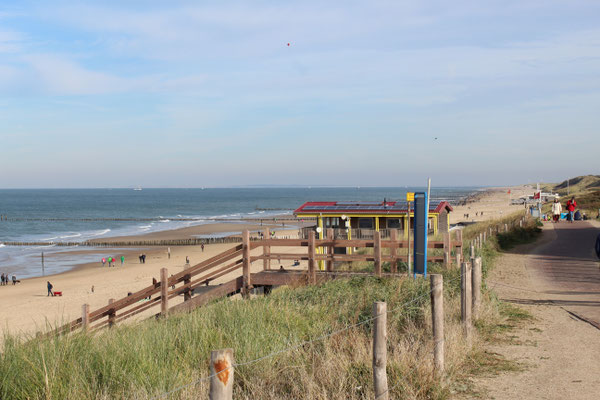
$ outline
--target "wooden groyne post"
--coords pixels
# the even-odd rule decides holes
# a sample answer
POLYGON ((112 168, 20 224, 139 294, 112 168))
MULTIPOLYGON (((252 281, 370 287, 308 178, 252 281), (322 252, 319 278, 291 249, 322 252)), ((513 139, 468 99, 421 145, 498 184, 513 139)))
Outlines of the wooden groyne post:
POLYGON ((215 350, 211 351, 210 362, 210 377, 209 399, 212 400, 232 400, 233 394, 234 369, 233 356, 233 349, 229 348, 227 349, 215 350))
POLYGON ((389 398, 388 393, 388 386, 386 370, 387 362, 387 306, 385 302, 375 302, 373 306, 373 316, 374 320, 373 333, 373 374, 375 398, 379 400, 386 400, 389 398))

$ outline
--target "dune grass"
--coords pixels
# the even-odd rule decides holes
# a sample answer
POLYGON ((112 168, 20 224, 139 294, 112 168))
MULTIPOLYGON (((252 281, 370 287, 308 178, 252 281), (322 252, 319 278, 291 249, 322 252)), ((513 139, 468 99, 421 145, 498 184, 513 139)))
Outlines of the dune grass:
MULTIPOLYGON (((433 374, 428 280, 420 279, 366 277, 336 280, 317 286, 275 289, 270 296, 257 296, 249 300, 222 299, 188 314, 174 315, 166 319, 150 320, 133 325, 122 325, 93 334, 79 333, 51 338, 18 338, 6 335, 0 355, 0 399, 131 399, 152 398, 186 385, 165 398, 172 399, 206 398, 208 391, 208 361, 211 349, 234 348, 236 362, 242 364, 275 353, 279 354, 235 368, 234 399, 363 399, 372 397, 371 321, 358 325, 328 337, 323 336, 370 318, 374 301, 386 301, 388 306, 388 373, 391 399, 447 399, 452 392, 472 390, 466 378, 479 368, 508 370, 512 367, 502 360, 491 359, 482 352, 482 341, 502 333, 510 318, 521 315, 514 310, 506 310, 491 291, 484 288, 484 303, 471 348, 464 340, 460 323, 460 271, 455 268, 446 270, 440 265, 432 264, 429 272, 444 274, 446 377, 441 381, 433 374)), ((493 237, 477 254, 483 256, 484 277, 498 254, 498 244, 493 237)))

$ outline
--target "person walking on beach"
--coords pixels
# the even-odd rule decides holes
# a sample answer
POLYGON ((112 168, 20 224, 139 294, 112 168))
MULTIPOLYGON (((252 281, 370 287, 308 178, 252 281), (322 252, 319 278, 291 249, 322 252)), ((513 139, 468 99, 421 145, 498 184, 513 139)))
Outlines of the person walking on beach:
POLYGON ((105 267, 106 262, 106 258, 102 258, 101 262, 102 260, 102 266, 105 267))
POLYGON ((4 285, 4 273, 1 273, 0 276, 0 285, 4 285))
POLYGON ((566 206, 569 213, 569 218, 571 223, 575 222, 574 221, 574 212, 577 205, 576 201, 575 200, 573 196, 568 202, 567 200, 567 204, 566 206))
POLYGON ((186 256, 186 264, 190 264, 189 258, 190 257, 186 256))
POLYGON ((125 265, 124 264, 125 258, 123 254, 121 257, 121 266, 125 265))
POLYGON ((558 199, 555 199, 553 205, 552 203, 552 207, 553 219, 554 223, 558 223, 560 220, 560 215, 562 211, 562 206, 558 199))
POLYGON ((52 293, 53 285, 48 281, 47 280, 47 285, 48 293, 47 297, 50 296, 54 296, 53 291, 52 293))
POLYGON ((201 246, 201 251, 204 252, 205 245, 202 243, 201 246))
POLYGON ((167 250, 168 255, 168 259, 172 258, 171 257, 171 250, 169 246, 167 250))
POLYGON ((17 281, 16 276, 14 275, 12 275, 12 279, 13 285, 16 285, 17 281))

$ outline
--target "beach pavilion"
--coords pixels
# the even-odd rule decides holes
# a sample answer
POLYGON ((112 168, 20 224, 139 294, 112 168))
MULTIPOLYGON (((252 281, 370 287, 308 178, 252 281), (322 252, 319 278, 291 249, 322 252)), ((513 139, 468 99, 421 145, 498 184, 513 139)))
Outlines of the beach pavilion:
MULTIPOLYGON (((317 226, 305 230, 317 230, 319 238, 323 238, 326 229, 333 228, 335 237, 339 238, 344 237, 351 239, 363 239, 372 238, 374 230, 380 232, 382 237, 389 237, 389 229, 396 229, 407 238, 409 230, 414 224, 414 214, 413 209, 408 216, 408 202, 390 201, 381 202, 307 202, 294 211, 294 215, 299 218, 316 218, 317 226)), ((429 231, 433 235, 449 232, 449 213, 453 211, 452 206, 445 200, 436 205, 430 204, 428 223, 429 231)))

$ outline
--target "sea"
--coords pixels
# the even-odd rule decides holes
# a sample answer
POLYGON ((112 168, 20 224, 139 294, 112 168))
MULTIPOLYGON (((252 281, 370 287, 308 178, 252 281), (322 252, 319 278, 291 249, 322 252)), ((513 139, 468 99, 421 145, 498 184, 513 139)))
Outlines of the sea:
MULTIPOLYGON (((231 233, 238 232, 234 226, 246 218, 271 218, 282 215, 292 215, 294 210, 307 201, 363 201, 367 202, 405 200, 407 192, 424 192, 425 187, 250 187, 246 188, 149 189, 0 189, 0 272, 16 275, 17 279, 54 274, 66 271, 80 264, 97 261, 105 255, 107 249, 89 248, 82 246, 62 247, 51 243, 72 242, 80 243, 90 239, 135 235, 225 221, 232 223, 231 233), (27 242, 48 243, 48 245, 22 246, 7 245, 2 242, 27 242), (42 267, 42 251, 45 255, 42 267)), ((431 202, 446 200, 455 203, 475 192, 483 189, 478 187, 437 187, 431 189, 431 202)))

